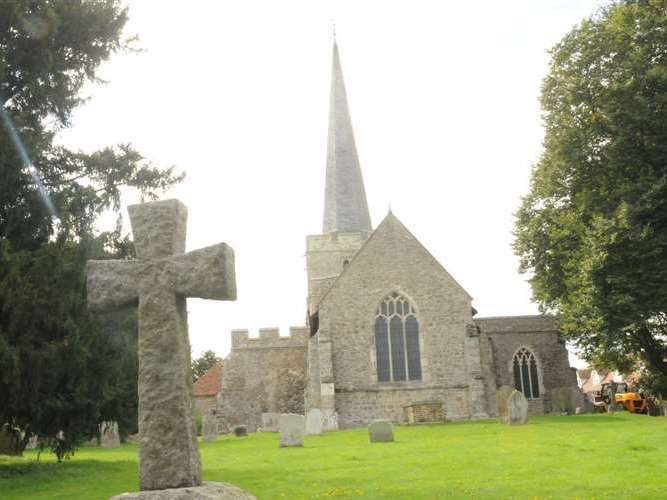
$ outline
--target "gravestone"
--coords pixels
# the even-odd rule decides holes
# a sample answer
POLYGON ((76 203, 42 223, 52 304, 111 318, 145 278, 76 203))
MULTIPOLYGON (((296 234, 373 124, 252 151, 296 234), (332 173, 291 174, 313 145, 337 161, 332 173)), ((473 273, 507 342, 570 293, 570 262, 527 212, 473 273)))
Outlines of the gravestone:
POLYGON ((306 416, 306 420, 305 433, 308 435, 318 435, 322 433, 322 413, 320 409, 314 408, 307 412, 306 416))
POLYGON ((209 442, 217 440, 218 434, 218 424, 217 417, 214 411, 207 411, 202 418, 202 434, 205 441, 209 442))
POLYGON ((156 490, 150 496, 146 491, 122 498, 165 498, 160 490, 201 486, 201 466, 194 413, 190 351, 187 327, 186 297, 220 300, 236 300, 236 292, 233 250, 224 243, 185 253, 187 209, 179 200, 168 200, 128 206, 137 260, 120 260, 88 261, 87 286, 88 305, 91 310, 110 310, 128 306, 138 306, 139 328, 138 342, 139 450, 139 477, 141 490, 156 490))
POLYGON ((499 421, 503 423, 508 423, 508 408, 507 406, 509 397, 515 389, 507 385, 503 385, 497 389, 496 397, 497 403, 497 412, 499 421))
POLYGON ((551 391, 551 399, 552 411, 563 414, 571 415, 575 413, 577 408, 582 408, 584 404, 584 400, 583 393, 578 388, 572 387, 560 387, 551 391))
POLYGON ((4 425, 0 425, 0 455, 21 456, 21 451, 19 443, 21 437, 19 432, 11 428, 8 423, 4 425))
POLYGON ((39 439, 37 435, 34 435, 30 437, 28 442, 26 446, 26 449, 35 449, 38 447, 39 443, 39 439))
POLYGON ((104 448, 116 448, 120 447, 120 439, 117 422, 113 421, 105 421, 100 424, 100 446, 104 448))
POLYGON ((303 446, 303 436, 305 428, 305 420, 303 415, 293 414, 282 414, 279 419, 280 447, 288 447, 303 446))
POLYGON ((262 413, 261 418, 261 430, 264 432, 279 432, 279 423, 280 413, 262 413))
POLYGON ((507 401, 508 415, 507 423, 510 425, 522 425, 528 423, 528 402, 525 397, 521 392, 514 390, 509 397, 507 401))
POLYGON ((246 426, 242 425, 240 426, 235 426, 233 430, 234 433, 236 437, 244 437, 248 435, 247 428, 246 426))
POLYGON ((383 420, 379 420, 370 424, 368 428, 369 432, 369 438, 371 443, 378 442, 394 442, 393 425, 388 421, 383 420))

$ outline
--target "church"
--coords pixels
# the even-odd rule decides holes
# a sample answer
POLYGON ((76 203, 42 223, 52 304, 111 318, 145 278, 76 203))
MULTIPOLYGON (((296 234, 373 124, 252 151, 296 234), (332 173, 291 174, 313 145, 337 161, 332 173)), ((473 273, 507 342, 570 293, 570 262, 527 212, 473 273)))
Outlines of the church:
POLYGON ((401 423, 428 414, 435 420, 486 419, 497 415, 496 390, 503 385, 515 388, 526 396, 532 416, 551 412, 551 391, 565 387, 577 388, 576 373, 569 365, 568 353, 552 316, 478 317, 469 294, 390 211, 377 228, 372 228, 350 117, 338 48, 334 41, 332 68, 323 224, 322 234, 306 236, 308 325, 291 328, 289 336, 281 336, 276 328, 261 329, 258 338, 249 338, 247 329, 232 331, 232 349, 224 364, 224 373, 217 411, 222 426, 246 425, 251 432, 260 427, 263 413, 303 413, 315 408, 321 411, 324 430, 359 427, 381 418, 401 423))

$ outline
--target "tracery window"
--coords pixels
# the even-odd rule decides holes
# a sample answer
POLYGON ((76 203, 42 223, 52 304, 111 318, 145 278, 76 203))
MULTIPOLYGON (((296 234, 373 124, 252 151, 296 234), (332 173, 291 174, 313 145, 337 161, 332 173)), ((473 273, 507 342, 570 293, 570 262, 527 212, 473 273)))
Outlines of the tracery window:
POLYGON ((422 380, 419 338, 419 325, 414 307, 404 296, 394 292, 384 299, 377 308, 375 322, 375 339, 378 382, 385 382, 413 380, 422 380))
POLYGON ((523 347, 515 353, 513 360, 513 367, 514 383, 516 390, 522 392, 526 398, 531 399, 540 397, 539 386, 539 380, 537 364, 534 354, 528 348, 523 347))

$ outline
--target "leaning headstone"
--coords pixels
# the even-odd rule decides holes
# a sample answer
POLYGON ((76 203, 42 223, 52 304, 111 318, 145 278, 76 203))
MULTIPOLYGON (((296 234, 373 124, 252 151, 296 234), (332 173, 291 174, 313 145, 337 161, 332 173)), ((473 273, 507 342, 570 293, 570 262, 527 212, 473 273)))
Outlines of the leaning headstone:
POLYGON ((306 417, 306 426, 305 433, 308 435, 318 435, 322 433, 322 413, 320 409, 314 408, 307 412, 306 417))
POLYGON ((528 403, 525 397, 521 392, 514 390, 507 400, 508 414, 508 421, 509 425, 520 425, 528 423, 528 403))
MULTIPOLYGON (((138 304, 139 327, 138 350, 139 365, 138 384, 139 406, 139 475, 141 492, 139 498, 165 498, 162 491, 155 491, 149 496, 145 490, 161 490, 202 486, 201 466, 194 413, 190 352, 187 325, 186 298, 191 297, 219 300, 236 300, 236 293, 233 250, 224 243, 185 253, 187 209, 179 200, 168 200, 128 206, 137 260, 88 261, 87 294, 89 307, 94 310, 108 310, 138 304)), ((171 490, 169 494, 179 495, 179 491, 171 490)))
POLYGON ((202 420, 202 434, 205 441, 209 442, 217 440, 218 434, 218 426, 217 417, 214 412, 208 411, 203 415, 202 420))
POLYGON ((262 413, 261 418, 261 430, 264 432, 279 432, 279 423, 280 413, 262 413))
POLYGON ((38 447, 39 443, 39 439, 37 435, 34 435, 30 437, 28 442, 26 446, 26 449, 35 449, 38 447))
POLYGON ((293 414, 282 414, 279 419, 280 447, 288 447, 303 446, 303 437, 305 424, 303 415, 293 414))
POLYGON ((370 424, 368 428, 369 432, 369 438, 371 443, 378 442, 393 442, 394 440, 393 426, 390 421, 379 420, 370 424))
POLYGON ((499 421, 503 423, 508 423, 508 412, 507 403, 509 397, 515 389, 507 385, 503 385, 497 389, 496 395, 497 405, 497 412, 499 421))
POLYGON ((239 426, 235 426, 233 430, 234 433, 236 437, 244 437, 248 435, 247 428, 244 424, 239 426))
POLYGON ((117 422, 113 421, 105 421, 100 424, 100 446, 104 448, 116 448, 120 447, 120 439, 117 422))

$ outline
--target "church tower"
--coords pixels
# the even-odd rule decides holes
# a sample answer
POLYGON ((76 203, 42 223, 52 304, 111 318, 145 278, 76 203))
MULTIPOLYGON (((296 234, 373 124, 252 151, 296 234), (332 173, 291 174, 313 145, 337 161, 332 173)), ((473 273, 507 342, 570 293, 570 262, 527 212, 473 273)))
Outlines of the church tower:
POLYGON ((371 233, 372 229, 369 212, 351 121, 337 43, 334 40, 331 80, 324 209, 322 234, 307 236, 308 309, 310 314, 314 313, 321 298, 371 233))

